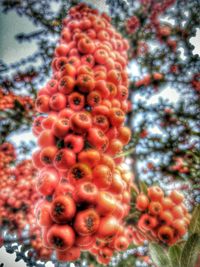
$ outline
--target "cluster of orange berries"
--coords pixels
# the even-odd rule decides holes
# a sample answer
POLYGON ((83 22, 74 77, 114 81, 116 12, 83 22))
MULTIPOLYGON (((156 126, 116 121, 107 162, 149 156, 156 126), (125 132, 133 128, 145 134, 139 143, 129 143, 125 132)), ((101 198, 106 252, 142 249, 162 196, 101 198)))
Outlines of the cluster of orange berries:
POLYGON ((20 163, 15 167, 11 168, 8 166, 4 167, 1 171, 2 177, 1 175, 0 186, 1 190, 0 195, 0 223, 1 227, 5 226, 12 231, 19 230, 17 231, 23 230, 25 226, 29 220, 33 220, 33 215, 29 214, 29 210, 32 204, 38 200, 38 196, 34 187, 34 173, 35 171, 30 160, 25 160, 20 163))
POLYGON ((33 250, 33 251, 28 250, 28 256, 30 257, 35 256, 36 260, 44 261, 48 261, 52 259, 51 258, 53 251, 45 246, 41 237, 41 229, 37 224, 35 217, 34 215, 34 224, 30 225, 29 233, 30 239, 30 245, 33 250))
POLYGON ((38 204, 37 211, 38 222, 42 229, 44 245, 55 250, 59 261, 69 261, 78 259, 82 250, 88 250, 96 256, 98 261, 105 264, 109 262, 114 251, 124 250, 128 247, 130 240, 123 225, 123 220, 130 210, 130 189, 132 181, 132 176, 116 166, 124 160, 123 156, 116 157, 122 152, 124 146, 129 142, 131 135, 130 129, 124 126, 125 114, 129 110, 128 95, 128 78, 126 70, 128 42, 110 25, 110 18, 105 14, 101 14, 96 10, 90 8, 84 4, 80 4, 70 9, 68 17, 63 22, 63 27, 59 44, 55 50, 55 56, 52 63, 53 77, 44 88, 40 89, 36 102, 36 109, 41 115, 35 118, 33 125, 33 132, 37 137, 39 149, 33 153, 33 163, 39 171, 37 189, 44 197, 43 201, 38 204))
POLYGON ((23 106, 24 110, 30 111, 28 110, 33 110, 34 106, 34 101, 28 96, 18 96, 11 92, 5 92, 1 87, 0 89, 0 110, 11 109, 13 109, 15 106, 16 101, 17 101, 23 106))
POLYGON ((148 240, 158 240, 168 245, 172 245, 178 241, 187 231, 191 216, 188 212, 186 207, 183 202, 184 197, 181 193, 174 189, 168 196, 164 196, 164 192, 160 187, 156 186, 148 187, 148 191, 147 195, 141 192, 137 197, 136 202, 136 209, 142 212, 138 222, 137 227, 140 232, 140 241, 142 241, 142 238, 148 240))
MULTIPOLYGON (((6 230, 10 233, 16 233, 18 237, 18 241, 23 244, 22 234, 26 226, 29 225, 30 227, 29 231, 30 243, 31 246, 35 251, 38 258, 43 259, 49 258, 52 253, 49 249, 45 248, 42 244, 42 241, 40 235, 40 230, 37 224, 34 213, 35 205, 39 198, 35 186, 35 179, 36 171, 32 164, 31 160, 24 160, 15 166, 11 167, 10 164, 16 161, 16 154, 14 146, 10 143, 3 143, 0 147, 0 159, 1 163, 0 174, 1 177, 0 182, 0 228, 6 230)), ((0 238, 3 240, 2 246, 4 242, 4 237, 0 238)))
POLYGON ((16 155, 14 146, 10 143, 6 142, 0 145, 0 173, 2 174, 1 177, 3 177, 3 172, 4 174, 5 169, 9 169, 7 168, 5 168, 9 166, 9 164, 16 160, 16 155))
POLYGON ((148 74, 142 78, 142 79, 135 82, 135 86, 137 87, 146 86, 150 85, 151 83, 154 84, 158 82, 163 80, 164 79, 164 75, 161 73, 156 72, 152 74, 153 75, 148 74))
POLYGON ((177 171, 181 173, 188 173, 189 171, 188 165, 187 167, 185 160, 183 159, 185 158, 178 157, 174 159, 175 163, 172 167, 171 165, 171 170, 173 171, 177 171))
POLYGON ((126 23, 125 27, 126 25, 126 30, 128 34, 133 34, 138 30, 140 26, 140 22, 137 16, 133 16, 131 17, 128 19, 127 19, 126 23))

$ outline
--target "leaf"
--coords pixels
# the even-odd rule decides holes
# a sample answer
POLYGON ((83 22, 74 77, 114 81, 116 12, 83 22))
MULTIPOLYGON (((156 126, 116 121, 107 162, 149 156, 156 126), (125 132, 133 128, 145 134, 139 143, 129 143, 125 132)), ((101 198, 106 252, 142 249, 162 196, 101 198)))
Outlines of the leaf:
POLYGON ((10 254, 14 253, 14 250, 10 245, 6 247, 6 252, 10 254))
POLYGON ((140 181, 139 185, 140 191, 141 191, 145 194, 147 195, 147 186, 145 182, 141 181, 140 181))
POLYGON ((16 255, 15 263, 16 262, 17 262, 23 259, 23 254, 21 252, 17 252, 16 255))
POLYGON ((64 140, 63 139, 61 140, 59 139, 56 144, 59 149, 64 148, 64 140))
POLYGON ((182 249, 183 248, 179 245, 175 245, 169 248, 169 255, 172 267, 181 267, 180 264, 180 260, 182 249))
POLYGON ((24 107, 19 100, 15 99, 14 104, 16 109, 17 108, 21 110, 24 111, 24 107))
POLYGON ((198 255, 200 252, 200 235, 196 233, 195 233, 191 235, 187 241, 182 251, 180 261, 180 266, 183 267, 194 267, 197 260, 198 255))
POLYGON ((161 267, 172 267, 171 263, 170 262, 169 256, 168 255, 162 247, 156 243, 150 243, 149 246, 149 250, 152 261, 154 262, 156 266, 161 267))
POLYGON ((194 208, 192 215, 191 221, 189 227, 189 232, 192 233, 199 233, 200 235, 200 205, 198 205, 198 206, 194 208))
POLYGON ((114 158, 118 158, 124 156, 130 155, 134 152, 135 148, 136 147, 133 147, 126 150, 125 148, 123 152, 115 155, 114 158))

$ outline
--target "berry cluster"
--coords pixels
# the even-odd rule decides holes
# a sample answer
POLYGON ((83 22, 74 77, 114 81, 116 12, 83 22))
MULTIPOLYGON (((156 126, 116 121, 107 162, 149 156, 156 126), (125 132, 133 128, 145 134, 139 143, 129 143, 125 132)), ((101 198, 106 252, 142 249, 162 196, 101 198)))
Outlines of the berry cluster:
POLYGON ((34 183, 35 171, 32 166, 31 161, 25 160, 18 164, 15 168, 5 167, 2 170, 2 174, 4 173, 1 178, 0 183, 1 190, 0 199, 0 210, 1 218, 0 223, 2 227, 5 226, 11 230, 17 230, 19 231, 24 229, 25 225, 33 220, 34 218, 30 211, 31 205, 33 211, 33 207, 32 203, 34 203, 38 200, 38 196, 34 188, 34 183))
POLYGON ((130 196, 131 176, 116 165, 123 162, 123 156, 117 156, 122 152, 123 146, 129 142, 131 134, 130 129, 124 126, 125 114, 128 110, 128 77, 126 72, 128 43, 110 24, 110 18, 104 14, 100 15, 97 10, 91 9, 84 4, 80 4, 70 9, 68 17, 63 22, 63 27, 59 44, 55 50, 55 56, 52 63, 53 77, 38 93, 36 101, 36 108, 39 113, 47 113, 48 116, 42 114, 35 118, 33 125, 33 132, 37 137, 39 149, 33 153, 33 160, 35 167, 39 169, 37 188, 44 198, 37 207, 39 224, 42 228, 43 240, 47 247, 55 249, 59 261, 69 261, 78 259, 82 250, 88 250, 97 256, 98 261, 105 264, 109 262, 114 251, 124 250, 128 247, 130 240, 123 225, 123 218, 128 214, 130 207, 130 196))
POLYGON ((164 196, 164 193, 160 187, 156 186, 148 187, 148 194, 140 193, 137 197, 136 202, 136 206, 137 210, 141 211, 142 213, 139 219, 137 226, 140 231, 141 236, 145 237, 145 239, 152 240, 158 240, 168 245, 172 245, 178 241, 187 231, 188 226, 190 222, 190 218, 191 216, 183 203, 184 197, 181 193, 176 190, 172 191, 168 196, 164 196))
POLYGON ((183 158, 179 157, 175 157, 177 158, 174 158, 175 163, 172 167, 171 165, 171 170, 174 171, 176 171, 182 173, 189 173, 189 171, 188 167, 185 162, 183 158))
POLYGON ((128 20, 127 18, 126 25, 126 30, 128 34, 134 34, 139 27, 140 27, 140 23, 138 18, 137 16, 134 16, 130 17, 128 20))
MULTIPOLYGON (((22 234, 26 226, 29 225, 29 233, 27 238, 30 238, 30 242, 31 248, 33 248, 36 255, 40 260, 49 258, 52 252, 46 248, 42 245, 42 241, 40 237, 40 230, 37 225, 34 212, 35 204, 39 198, 35 188, 35 179, 36 171, 32 164, 30 160, 25 160, 21 162, 15 166, 11 167, 10 165, 14 163, 16 159, 16 154, 14 146, 10 143, 3 143, 0 147, 0 160, 1 164, 0 175, 1 176, 0 183, 1 192, 0 193, 0 227, 2 231, 2 235, 4 229, 10 233, 15 233, 17 236, 17 241, 21 244, 23 244, 22 234)), ((2 241, 6 243, 3 237, 1 237, 2 241)))
POLYGON ((1 182, 4 179, 3 174, 11 162, 15 161, 16 157, 15 149, 13 145, 10 143, 6 142, 0 145, 0 168, 1 178, 1 182))
POLYGON ((151 83, 155 85, 158 83, 156 82, 162 81, 164 77, 163 78, 163 74, 155 72, 156 73, 151 74, 153 75, 147 74, 146 76, 139 80, 135 82, 135 86, 138 87, 145 86, 149 86, 151 83))
POLYGON ((31 257, 36 258, 36 260, 44 261, 48 261, 51 260, 52 253, 53 251, 45 246, 43 241, 41 237, 41 230, 39 226, 36 223, 35 216, 34 219, 34 224, 30 225, 29 236, 31 237, 30 242, 31 250, 28 251, 28 257, 31 258, 31 257))
POLYGON ((18 96, 11 92, 7 92, 0 88, 0 110, 13 109, 14 109, 17 101, 24 109, 25 110, 32 110, 34 106, 34 103, 32 99, 28 96, 18 96))

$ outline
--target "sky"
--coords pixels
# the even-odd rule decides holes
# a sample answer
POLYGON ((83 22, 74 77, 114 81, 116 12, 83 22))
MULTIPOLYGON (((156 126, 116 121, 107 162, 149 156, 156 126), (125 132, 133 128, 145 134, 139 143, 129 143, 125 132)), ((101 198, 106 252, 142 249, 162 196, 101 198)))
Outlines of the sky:
MULTIPOLYGON (((0 59, 10 64, 31 54, 36 48, 36 44, 33 42, 29 43, 25 43, 19 44, 15 39, 15 35, 21 32, 28 33, 36 28, 30 21, 23 17, 19 17, 15 12, 11 12, 7 15, 0 13, 0 37, 1 35, 0 44, 0 59)), ((25 267, 26 265, 22 262, 15 263, 15 255, 10 255, 5 252, 4 247, 0 251, 0 264, 2 261, 5 265, 5 267, 25 267)), ((178 100, 179 96, 177 92, 171 88, 167 87, 162 91, 162 97, 174 102, 178 100)), ((28 142, 34 138, 30 132, 26 132, 22 134, 13 135, 11 140, 17 144, 19 144, 21 140, 25 140, 28 142)), ((193 54, 200 53, 200 28, 197 31, 196 37, 191 38, 191 42, 195 47, 193 54)), ((86 2, 94 4, 98 2, 99 9, 102 11, 108 11, 103 1, 93 0, 89 0, 86 2)), ((157 102, 160 95, 161 94, 155 95, 151 98, 152 104, 157 102)), ((47 267, 53 266, 50 262, 47 267)))

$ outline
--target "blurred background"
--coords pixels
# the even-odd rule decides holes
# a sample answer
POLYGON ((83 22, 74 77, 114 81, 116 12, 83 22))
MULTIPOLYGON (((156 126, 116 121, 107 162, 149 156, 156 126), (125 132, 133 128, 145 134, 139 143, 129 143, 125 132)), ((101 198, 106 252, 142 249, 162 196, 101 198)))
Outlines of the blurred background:
MULTIPOLYGON (((135 183, 139 187, 158 184, 166 193, 175 188, 180 190, 185 194, 187 207, 191 210, 200 203, 199 142, 199 125, 200 67, 200 32, 198 16, 200 10, 199 1, 156 1, 147 0, 125 1, 86 1, 101 12, 107 12, 112 18, 112 23, 128 40, 130 45, 128 71, 130 80, 129 91, 130 107, 126 123, 132 130, 131 142, 125 147, 126 163, 133 173, 135 183)), ((0 140, 2 165, 0 167, 2 176, 8 180, 13 174, 8 173, 8 168, 18 174, 19 164, 26 167, 26 172, 21 171, 20 180, 24 172, 29 178, 30 183, 34 182, 35 173, 30 164, 31 153, 36 149, 36 140, 31 130, 31 125, 35 116, 34 101, 38 90, 44 86, 51 77, 51 63, 55 46, 61 30, 61 21, 66 15, 67 10, 75 2, 56 0, 46 1, 22 0, 10 1, 2 0, 0 4, 0 32, 1 36, 0 45, 0 140), (5 153, 3 146, 11 144, 5 153), (5 164, 3 159, 9 157, 5 164)), ((8 252, 11 242, 15 247, 14 251, 20 252, 19 257, 23 258, 16 227, 17 232, 12 233, 6 232, 7 239, 14 240, 1 248, 0 253, 0 262, 6 266, 29 266, 22 260, 15 263, 16 255, 8 252)), ((128 267, 129 261, 137 266, 152 266, 144 258, 148 253, 145 246, 140 248, 139 253, 136 246, 131 258, 126 254, 125 261, 128 267)), ((1 235, 5 237, 4 226, 1 219, 2 228, 1 235)), ((31 265, 36 266, 34 256, 31 265)), ((25 221, 24 227, 31 223, 25 221)), ((124 264, 117 261, 116 266, 124 264)), ((27 201, 26 206, 30 205, 31 201, 27 201)), ((31 248, 27 246, 26 253, 31 248)), ((30 214, 34 207, 30 207, 30 214)), ((54 266, 49 263, 45 266, 54 266)), ((1 188, 5 186, 2 181, 1 188)), ((24 212, 29 213, 29 208, 24 212)))

